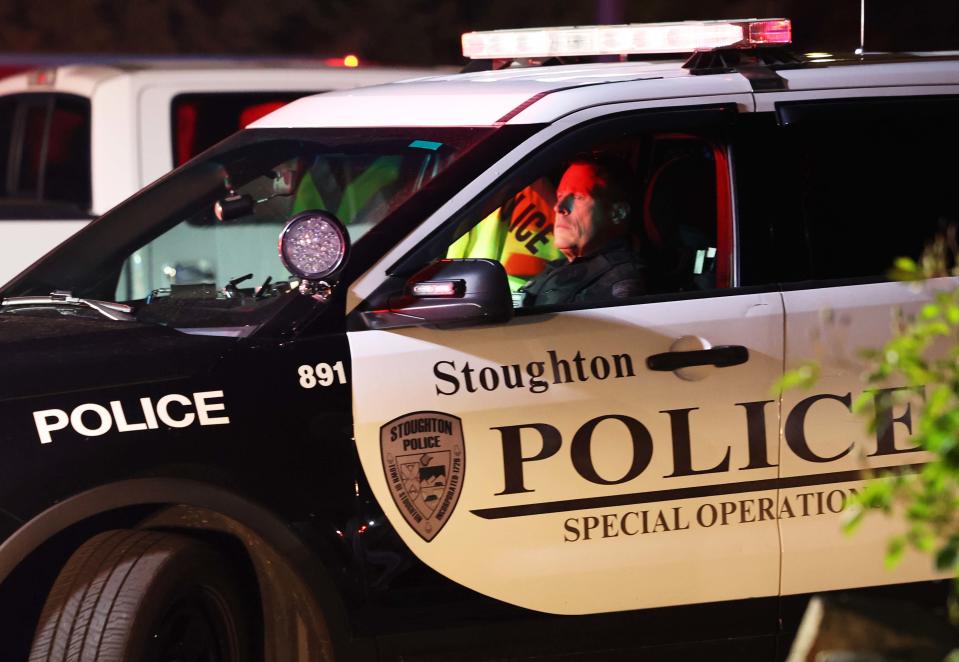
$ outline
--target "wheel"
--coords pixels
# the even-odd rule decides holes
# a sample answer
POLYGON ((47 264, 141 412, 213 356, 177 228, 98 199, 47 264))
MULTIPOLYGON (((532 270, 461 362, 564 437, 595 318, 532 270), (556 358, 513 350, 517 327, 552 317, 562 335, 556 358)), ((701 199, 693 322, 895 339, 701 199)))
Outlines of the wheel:
POLYGON ((243 598, 241 584, 229 561, 211 546, 183 535, 155 531, 115 530, 96 535, 77 549, 60 572, 43 608, 31 650, 30 662, 246 662, 260 657, 252 650, 255 640, 248 601, 243 598))

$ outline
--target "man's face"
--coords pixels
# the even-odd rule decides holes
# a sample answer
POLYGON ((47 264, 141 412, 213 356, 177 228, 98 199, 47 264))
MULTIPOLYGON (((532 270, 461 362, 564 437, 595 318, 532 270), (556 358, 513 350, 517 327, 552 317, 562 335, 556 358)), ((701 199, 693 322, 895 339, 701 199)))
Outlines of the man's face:
POLYGON ((599 177, 594 167, 589 164, 573 164, 564 172, 557 189, 557 200, 554 210, 554 240, 556 247, 572 258, 596 249, 609 232, 612 221, 609 207, 605 199, 606 182, 599 177))

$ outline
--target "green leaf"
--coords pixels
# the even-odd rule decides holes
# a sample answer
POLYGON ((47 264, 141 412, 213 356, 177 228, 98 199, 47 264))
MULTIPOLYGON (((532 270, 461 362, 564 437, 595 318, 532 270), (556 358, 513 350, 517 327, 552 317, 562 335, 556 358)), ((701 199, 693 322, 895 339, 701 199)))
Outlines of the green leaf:
POLYGON ((918 268, 917 264, 912 258, 906 257, 898 257, 894 259, 894 268, 904 271, 916 271, 918 268))
POLYGON ((899 257, 894 260, 893 267, 890 274, 893 278, 900 280, 915 280, 918 276, 919 268, 917 264, 913 259, 906 257, 899 257))
POLYGON ((871 411, 874 404, 874 394, 869 391, 864 391, 856 397, 852 405, 852 409, 853 413, 866 414, 874 417, 874 412, 871 411))
POLYGON ((904 538, 898 536, 891 539, 888 544, 885 560, 886 567, 890 569, 894 568, 901 560, 904 554, 906 544, 904 538))
POLYGON ((847 535, 853 534, 860 525, 864 519, 866 511, 864 508, 856 504, 850 506, 846 513, 846 517, 842 524, 842 531, 847 535))
POLYGON ((938 317, 940 314, 940 308, 938 304, 932 303, 928 303, 921 309, 920 314, 920 318, 925 319, 932 319, 938 317))
POLYGON ((809 388, 815 384, 819 377, 820 369, 819 362, 809 361, 792 370, 786 371, 781 379, 776 382, 773 388, 774 394, 781 395, 784 391, 799 388, 809 388))
POLYGON ((951 541, 938 551, 935 558, 936 568, 939 570, 951 569, 956 565, 957 555, 959 555, 959 546, 955 540, 949 540, 951 541))
MULTIPOLYGON (((953 302, 946 308, 945 313, 946 318, 950 324, 954 326, 959 323, 959 307, 953 302)), ((948 334, 948 331, 944 332, 948 334)))

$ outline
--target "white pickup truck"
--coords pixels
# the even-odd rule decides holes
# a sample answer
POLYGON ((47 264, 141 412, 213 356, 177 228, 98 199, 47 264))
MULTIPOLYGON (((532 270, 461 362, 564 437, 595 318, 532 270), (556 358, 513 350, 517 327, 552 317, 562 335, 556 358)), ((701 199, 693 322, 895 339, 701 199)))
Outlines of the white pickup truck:
POLYGON ((315 60, 196 60, 158 59, 106 64, 76 64, 22 73, 0 80, 0 285, 89 221, 181 163, 280 105, 306 94, 369 85, 437 73, 424 70, 333 65, 315 60))

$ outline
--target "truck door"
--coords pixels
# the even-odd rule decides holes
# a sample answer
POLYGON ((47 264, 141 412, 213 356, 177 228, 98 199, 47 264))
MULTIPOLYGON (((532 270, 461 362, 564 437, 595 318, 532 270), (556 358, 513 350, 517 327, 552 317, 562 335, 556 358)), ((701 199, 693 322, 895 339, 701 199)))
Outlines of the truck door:
MULTIPOLYGON (((350 333, 356 443, 365 474, 385 514, 412 551, 431 568, 476 591, 522 607, 559 614, 583 614, 778 595, 779 584, 779 534, 775 511, 778 472, 778 404, 769 391, 782 372, 784 311, 776 289, 734 287, 729 169, 722 125, 734 107, 651 116, 637 114, 569 136, 518 168, 510 182, 489 193, 493 205, 470 207, 471 223, 453 217, 450 229, 493 217, 514 233, 524 228, 521 194, 536 182, 557 182, 569 158, 584 150, 620 159, 632 169, 634 238, 660 259, 646 291, 633 298, 519 309, 511 322, 464 328, 361 329, 350 333)), ((372 299, 353 311, 358 326, 378 314, 372 299)), ((436 233, 435 258, 459 235, 436 233)), ((553 219, 545 214, 535 227, 550 235, 553 219)))
POLYGON ((912 96, 917 90, 899 90, 896 96, 868 99, 810 99, 799 93, 778 93, 762 103, 773 112, 759 113, 738 158, 743 233, 753 238, 743 244, 743 278, 745 283, 783 282, 786 321, 785 368, 793 369, 810 360, 818 362, 821 376, 811 389, 788 390, 783 397, 783 434, 780 452, 782 478, 779 511, 783 550, 782 587, 783 595, 929 579, 934 575, 930 558, 910 552, 893 571, 883 562, 889 538, 904 527, 895 519, 873 513, 853 535, 844 535, 841 525, 850 497, 864 486, 864 470, 916 470, 927 457, 909 441, 919 400, 888 410, 875 432, 867 432, 866 419, 851 412, 851 404, 868 387, 879 405, 902 383, 867 386, 862 349, 879 349, 891 334, 898 311, 914 314, 936 288, 956 285, 947 278, 918 287, 887 280, 896 256, 916 257, 938 233, 955 232, 959 199, 949 171, 938 164, 959 145, 954 120, 956 97, 912 96), (774 187, 768 182, 769 145, 776 145, 777 178, 774 187), (767 213, 773 203, 777 214, 767 213))

